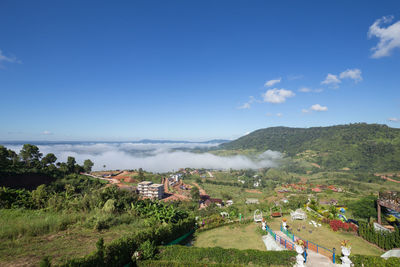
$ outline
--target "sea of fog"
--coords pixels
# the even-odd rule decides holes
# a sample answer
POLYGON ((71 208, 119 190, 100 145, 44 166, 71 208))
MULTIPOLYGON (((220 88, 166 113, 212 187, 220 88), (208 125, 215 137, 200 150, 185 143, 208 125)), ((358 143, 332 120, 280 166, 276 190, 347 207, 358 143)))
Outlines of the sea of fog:
MULTIPOLYGON (((44 156, 48 153, 54 153, 59 161, 66 161, 68 156, 74 156, 78 164, 82 164, 85 159, 91 159, 94 163, 93 170, 103 170, 105 165, 107 169, 135 169, 142 168, 145 170, 155 172, 166 172, 188 167, 193 168, 224 169, 254 169, 277 166, 278 162, 282 158, 282 154, 278 152, 268 150, 254 158, 241 155, 231 156, 217 156, 213 154, 205 152, 192 152, 191 149, 200 148, 209 148, 219 145, 219 143, 169 142, 160 142, 158 141, 153 143, 149 142, 118 142, 114 143, 108 142, 77 142, 53 143, 39 142, 41 143, 29 142, 38 146, 40 151, 44 156)), ((23 143, 2 144, 13 151, 19 152, 23 143)))

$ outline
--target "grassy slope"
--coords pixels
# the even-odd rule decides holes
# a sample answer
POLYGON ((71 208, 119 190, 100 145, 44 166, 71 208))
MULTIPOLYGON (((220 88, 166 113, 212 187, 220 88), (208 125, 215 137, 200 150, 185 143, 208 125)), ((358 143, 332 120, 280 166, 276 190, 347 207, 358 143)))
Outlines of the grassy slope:
POLYGON ((299 128, 275 127, 258 130, 231 142, 220 145, 218 149, 225 150, 232 150, 237 151, 244 150, 248 151, 251 150, 264 151, 269 149, 282 152, 292 157, 299 157, 329 169, 339 169, 347 167, 353 169, 381 171, 400 169, 400 129, 392 128, 385 125, 369 124, 352 124, 327 127, 299 128))
POLYGON ((213 247, 218 246, 224 248, 249 249, 255 249, 265 251, 266 249, 264 244, 259 233, 256 232, 256 228, 260 226, 252 223, 245 225, 233 225, 214 229, 200 233, 196 238, 194 246, 199 247, 213 247))
POLYGON ((0 266, 35 266, 43 256, 50 256, 55 263, 59 263, 68 258, 86 255, 95 249, 95 244, 100 237, 103 237, 106 243, 123 236, 134 233, 136 231, 146 229, 141 220, 128 224, 122 224, 100 232, 84 226, 83 223, 86 218, 93 214, 77 213, 70 213, 66 214, 58 213, 47 213, 42 211, 28 210, 0 210, 0 266))

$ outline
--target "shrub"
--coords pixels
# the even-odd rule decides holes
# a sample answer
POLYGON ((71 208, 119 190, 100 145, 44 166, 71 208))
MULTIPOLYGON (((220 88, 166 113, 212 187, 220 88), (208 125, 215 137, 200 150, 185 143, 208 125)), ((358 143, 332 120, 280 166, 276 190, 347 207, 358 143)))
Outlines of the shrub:
POLYGON ((292 251, 263 251, 248 249, 249 250, 225 249, 218 247, 208 247, 206 248, 190 247, 176 245, 172 246, 164 247, 159 255, 161 261, 174 261, 184 263, 196 263, 207 264, 212 263, 223 264, 258 265, 267 266, 271 265, 288 266, 292 266, 295 260, 296 252, 292 251))
POLYGON ((157 248, 154 243, 153 241, 147 240, 141 244, 139 248, 139 250, 141 254, 141 258, 144 260, 152 259, 156 254, 157 252, 157 248))
POLYGON ((357 226, 353 224, 349 223, 345 223, 340 220, 331 220, 329 223, 331 227, 332 230, 335 231, 342 230, 347 231, 351 231, 356 232, 357 230, 357 226))
POLYGON ((378 256, 355 255, 350 256, 350 258, 354 265, 354 266, 375 267, 395 267, 400 266, 400 259, 392 257, 387 259, 387 260, 378 256))

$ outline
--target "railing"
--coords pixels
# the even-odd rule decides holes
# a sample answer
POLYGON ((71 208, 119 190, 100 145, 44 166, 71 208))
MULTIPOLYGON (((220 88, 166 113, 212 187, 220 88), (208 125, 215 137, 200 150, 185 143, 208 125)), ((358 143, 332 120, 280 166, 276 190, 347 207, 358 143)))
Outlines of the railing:
POLYGON ((266 231, 271 234, 271 235, 275 240, 276 242, 286 248, 286 249, 293 250, 295 249, 295 247, 294 243, 293 243, 278 235, 274 232, 273 231, 272 229, 267 226, 266 227, 266 231))
POLYGON ((281 225, 281 231, 289 238, 294 242, 295 242, 300 239, 306 242, 306 248, 310 250, 314 251, 331 259, 334 264, 335 262, 335 249, 331 250, 312 242, 297 236, 296 236, 288 230, 286 229, 281 225))

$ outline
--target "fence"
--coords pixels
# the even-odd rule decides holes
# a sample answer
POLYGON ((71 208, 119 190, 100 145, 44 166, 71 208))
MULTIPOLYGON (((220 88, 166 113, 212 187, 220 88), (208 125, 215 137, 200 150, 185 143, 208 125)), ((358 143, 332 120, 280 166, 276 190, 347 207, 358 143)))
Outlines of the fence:
POLYGON ((286 229, 281 225, 281 231, 294 242, 295 242, 300 239, 306 242, 306 248, 310 250, 314 251, 331 259, 334 264, 335 262, 335 249, 331 250, 312 242, 297 236, 296 236, 288 230, 286 229))
POLYGON ((267 226, 266 227, 267 232, 271 234, 271 235, 275 240, 278 243, 284 247, 289 250, 295 250, 295 246, 294 243, 287 240, 278 235, 274 232, 273 233, 272 229, 267 226))

